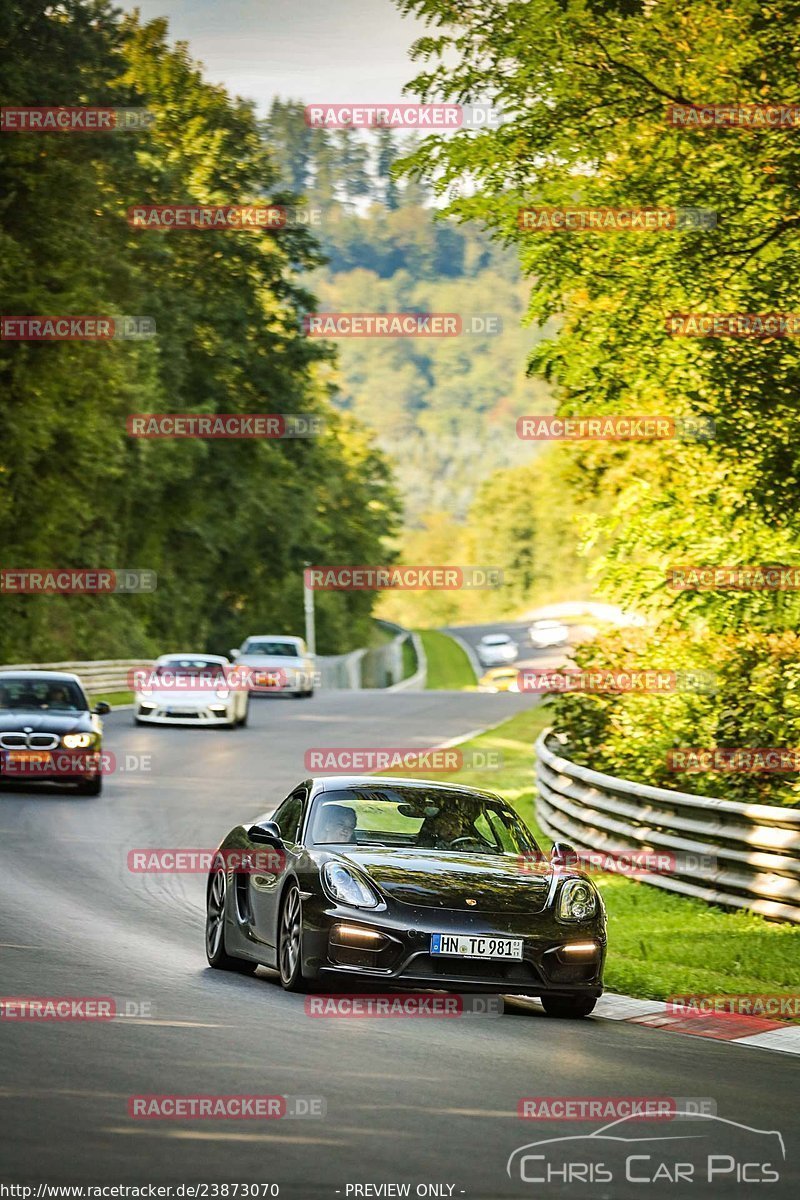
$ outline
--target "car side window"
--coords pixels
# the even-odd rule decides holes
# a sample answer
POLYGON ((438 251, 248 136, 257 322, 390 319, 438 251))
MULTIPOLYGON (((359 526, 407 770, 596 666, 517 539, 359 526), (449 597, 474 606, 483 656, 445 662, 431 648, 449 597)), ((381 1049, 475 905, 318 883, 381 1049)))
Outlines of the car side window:
POLYGON ((271 819, 278 825, 283 840, 292 843, 296 842, 297 838, 298 828, 302 814, 305 791, 299 790, 291 794, 279 807, 271 819))

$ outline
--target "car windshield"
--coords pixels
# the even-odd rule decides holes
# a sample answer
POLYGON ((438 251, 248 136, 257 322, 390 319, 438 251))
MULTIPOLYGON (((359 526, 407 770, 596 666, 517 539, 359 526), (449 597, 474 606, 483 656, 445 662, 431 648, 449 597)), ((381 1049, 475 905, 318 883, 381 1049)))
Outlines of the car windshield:
POLYGON ((217 678, 224 679, 223 665, 218 662, 200 658, 177 658, 168 660, 159 664, 156 669, 156 677, 161 678, 172 678, 176 676, 187 677, 202 675, 206 678, 217 678))
POLYGON ((313 845, 361 845, 408 848, 424 852, 450 850, 468 854, 526 855, 541 856, 535 839, 509 806, 499 799, 462 792, 443 792, 431 789, 381 786, 337 790, 320 794, 315 800, 311 815, 310 838, 313 845))
POLYGON ((242 653, 275 657, 299 657, 299 650, 296 644, 283 641, 276 641, 260 640, 246 643, 242 653))
POLYGON ((72 680, 34 679, 0 675, 0 710, 26 710, 63 712, 67 713, 82 712, 88 710, 88 703, 79 685, 72 680))
POLYGON ((487 645, 494 645, 498 646, 508 644, 511 640, 509 636, 505 635, 487 635, 482 638, 483 643, 487 645))

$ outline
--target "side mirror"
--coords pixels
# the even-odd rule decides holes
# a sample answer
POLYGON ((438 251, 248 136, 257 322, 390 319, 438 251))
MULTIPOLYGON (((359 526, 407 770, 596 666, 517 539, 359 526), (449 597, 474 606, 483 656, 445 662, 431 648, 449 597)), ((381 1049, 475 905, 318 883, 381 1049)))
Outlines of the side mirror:
POLYGON ((278 825, 273 821, 267 821, 260 825, 257 824, 250 827, 248 835, 249 839, 252 843, 269 845, 275 847, 282 845, 282 836, 278 825))
POLYGON ((550 861, 554 866, 567 867, 579 867, 579 857, 577 852, 571 844, 564 842, 557 842, 553 845, 550 855, 550 861))
POLYGON ((92 711, 97 715, 101 716, 109 714, 112 710, 110 704, 104 701, 100 701, 95 706, 92 711))
POLYGON ((230 656, 233 660, 240 656, 240 650, 236 648, 232 648, 230 651, 230 656))

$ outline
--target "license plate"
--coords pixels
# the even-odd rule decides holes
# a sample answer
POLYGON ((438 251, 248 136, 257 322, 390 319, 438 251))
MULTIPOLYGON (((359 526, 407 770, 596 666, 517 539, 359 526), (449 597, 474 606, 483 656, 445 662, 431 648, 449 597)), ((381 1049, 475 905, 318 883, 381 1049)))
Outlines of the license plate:
POLYGON ((435 955, 445 955, 458 957, 521 960, 523 956, 523 940, 501 937, 462 935, 450 935, 438 933, 431 936, 431 953, 435 955))
POLYGON ((51 759, 49 751, 9 751, 7 754, 9 763, 24 765, 37 765, 49 763, 51 759))

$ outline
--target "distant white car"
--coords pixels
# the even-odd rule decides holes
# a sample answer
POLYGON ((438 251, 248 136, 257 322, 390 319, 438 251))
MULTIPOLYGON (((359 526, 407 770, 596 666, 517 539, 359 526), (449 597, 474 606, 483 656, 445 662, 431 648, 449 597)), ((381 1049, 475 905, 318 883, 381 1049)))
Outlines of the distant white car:
POLYGON ((135 720, 137 724, 211 725, 233 727, 246 725, 249 711, 249 690, 235 676, 231 677, 232 665, 226 657, 200 654, 166 654, 157 659, 152 670, 137 678, 135 720))
POLYGON ((534 647, 542 648, 565 645, 569 639, 569 627, 557 619, 541 619, 533 622, 529 630, 529 640, 534 647))
POLYGON ((239 649, 231 649, 231 656, 236 660, 237 666, 250 668, 252 677, 252 694, 264 694, 285 693, 301 699, 313 696, 315 679, 315 664, 307 649, 305 642, 297 636, 269 635, 249 636, 239 649))
POLYGON ((487 667, 507 665, 516 661, 519 651, 517 643, 507 634, 487 634, 482 637, 477 647, 478 658, 483 666, 487 667))

